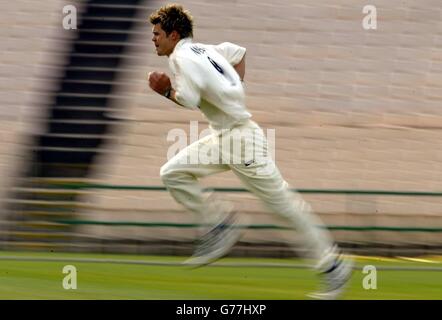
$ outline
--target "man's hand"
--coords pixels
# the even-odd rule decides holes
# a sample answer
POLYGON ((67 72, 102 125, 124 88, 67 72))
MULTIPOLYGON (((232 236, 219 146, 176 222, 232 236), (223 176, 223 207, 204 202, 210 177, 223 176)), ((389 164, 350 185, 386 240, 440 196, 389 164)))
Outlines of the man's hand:
POLYGON ((148 75, 148 81, 150 88, 151 88, 156 92, 162 95, 166 95, 165 94, 170 88, 171 90, 171 82, 169 77, 164 73, 155 71, 156 72, 150 72, 148 75))

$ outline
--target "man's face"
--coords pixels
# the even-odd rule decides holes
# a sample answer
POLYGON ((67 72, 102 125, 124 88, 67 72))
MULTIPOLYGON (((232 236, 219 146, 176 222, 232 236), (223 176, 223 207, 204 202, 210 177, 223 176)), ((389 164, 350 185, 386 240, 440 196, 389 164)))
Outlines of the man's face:
POLYGON ((153 26, 152 31, 153 35, 152 40, 156 48, 156 53, 157 51, 158 56, 162 56, 166 55, 169 56, 173 51, 175 46, 179 39, 177 39, 177 33, 174 31, 172 32, 167 36, 165 31, 161 28, 160 24, 157 24, 153 26))

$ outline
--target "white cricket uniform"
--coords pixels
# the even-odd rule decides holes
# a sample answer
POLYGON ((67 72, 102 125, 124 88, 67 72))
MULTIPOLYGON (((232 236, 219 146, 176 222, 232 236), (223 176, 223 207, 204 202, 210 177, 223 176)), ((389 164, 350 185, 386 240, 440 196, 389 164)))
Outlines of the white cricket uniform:
MULTIPOLYGON (((247 49, 228 42, 216 46, 197 43, 193 43, 191 38, 186 38, 179 41, 169 57, 169 65, 175 78, 176 100, 185 108, 199 108, 209 122, 212 133, 188 146, 177 154, 162 167, 160 174, 165 185, 177 202, 198 215, 199 220, 209 222, 217 215, 204 196, 197 179, 231 169, 247 188, 264 202, 267 208, 289 220, 290 224, 303 235, 307 243, 307 249, 318 262, 332 249, 332 242, 328 232, 321 227, 322 223, 311 211, 310 206, 296 193, 292 192, 268 153, 267 141, 261 128, 250 119, 251 115, 245 107, 245 93, 239 76, 233 67, 241 61, 247 49), (241 149, 226 148, 224 142, 231 139, 251 142, 255 152, 251 152, 242 145, 241 149), (208 154, 218 156, 219 162, 211 161, 200 161, 201 150, 208 154)), ((318 269, 328 268, 329 261, 322 261, 317 265, 318 269)))

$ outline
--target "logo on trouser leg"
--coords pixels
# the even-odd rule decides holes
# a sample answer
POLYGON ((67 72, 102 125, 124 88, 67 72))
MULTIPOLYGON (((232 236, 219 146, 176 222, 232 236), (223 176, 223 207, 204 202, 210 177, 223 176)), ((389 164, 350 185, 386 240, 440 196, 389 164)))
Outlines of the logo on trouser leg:
POLYGON ((248 161, 244 164, 246 167, 248 167, 256 161, 254 160, 250 160, 248 161))

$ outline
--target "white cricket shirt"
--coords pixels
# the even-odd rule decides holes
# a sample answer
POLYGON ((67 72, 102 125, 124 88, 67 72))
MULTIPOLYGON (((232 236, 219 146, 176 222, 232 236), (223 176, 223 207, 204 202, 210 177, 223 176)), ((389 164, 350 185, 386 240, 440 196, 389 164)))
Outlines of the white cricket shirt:
POLYGON ((176 100, 185 107, 192 109, 198 107, 208 120, 211 128, 217 131, 229 128, 251 117, 245 106, 245 93, 239 76, 233 67, 240 62, 245 53, 246 49, 231 43, 226 42, 216 46, 197 43, 193 43, 191 38, 185 38, 178 42, 169 58, 169 65, 175 77, 176 100))

